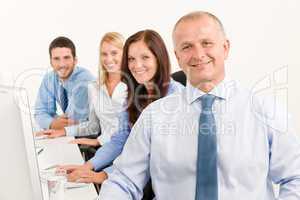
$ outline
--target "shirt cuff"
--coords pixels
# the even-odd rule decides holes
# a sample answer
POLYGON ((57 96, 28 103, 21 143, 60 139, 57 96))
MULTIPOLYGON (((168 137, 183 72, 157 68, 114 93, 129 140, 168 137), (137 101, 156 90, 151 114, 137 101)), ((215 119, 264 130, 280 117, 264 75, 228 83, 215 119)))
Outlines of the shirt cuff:
POLYGON ((43 118, 36 120, 36 121, 39 127, 39 128, 46 129, 50 129, 50 126, 53 120, 53 118, 52 118, 48 117, 50 118, 45 118, 41 119, 43 118))
POLYGON ((103 134, 102 134, 98 137, 97 138, 98 141, 101 146, 106 143, 110 141, 110 137, 103 134))
POLYGON ((89 161, 92 165, 94 170, 96 171, 97 169, 97 159, 95 155, 94 157, 92 157, 89 161))
POLYGON ((99 143, 101 147, 104 143, 102 141, 101 137, 99 135, 97 138, 98 143, 99 141, 99 143))
POLYGON ((77 136, 77 131, 78 133, 77 128, 77 126, 76 125, 74 126, 69 126, 64 128, 66 133, 66 136, 77 136))
POLYGON ((112 165, 108 167, 107 167, 104 169, 102 170, 108 175, 113 172, 114 168, 114 166, 112 165))

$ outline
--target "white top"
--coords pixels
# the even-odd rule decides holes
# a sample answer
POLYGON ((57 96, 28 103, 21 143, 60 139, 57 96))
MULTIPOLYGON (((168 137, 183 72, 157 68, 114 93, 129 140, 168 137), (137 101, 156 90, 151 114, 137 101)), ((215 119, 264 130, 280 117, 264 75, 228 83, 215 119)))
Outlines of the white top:
POLYGON ((101 134, 98 138, 100 144, 102 145, 110 140, 110 138, 118 129, 119 120, 118 119, 119 115, 122 111, 127 97, 127 86, 125 83, 121 82, 118 83, 113 92, 111 98, 108 92, 107 88, 105 84, 99 86, 96 82, 93 82, 88 85, 89 104, 90 106, 89 121, 81 123, 77 125, 71 126, 65 128, 67 136, 82 136, 93 135, 98 134, 101 129, 101 134))

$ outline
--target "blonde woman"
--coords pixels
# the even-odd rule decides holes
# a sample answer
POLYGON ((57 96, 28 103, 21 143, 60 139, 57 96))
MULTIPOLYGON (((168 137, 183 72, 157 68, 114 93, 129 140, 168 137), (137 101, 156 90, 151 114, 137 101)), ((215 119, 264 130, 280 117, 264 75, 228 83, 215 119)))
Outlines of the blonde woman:
POLYGON ((127 85, 121 81, 121 68, 122 52, 124 41, 123 36, 116 32, 109 32, 104 35, 100 43, 99 76, 98 81, 92 82, 88 87, 90 108, 89 121, 72 126, 65 127, 64 129, 58 130, 50 130, 43 132, 52 138, 66 135, 69 136, 78 136, 97 135, 101 130, 101 135, 96 139, 81 138, 71 141, 72 143, 83 144, 91 146, 99 146, 109 141, 112 134, 116 132, 118 128, 118 117, 122 110, 127 96, 127 85))
MULTIPOLYGON (((94 157, 82 165, 72 165, 60 166, 68 172, 68 181, 74 182, 97 183, 101 183, 106 179, 113 168, 111 167, 105 168, 108 166, 120 155, 127 140, 130 134, 131 127, 135 124, 139 116, 146 106, 152 102, 168 95, 179 91, 183 89, 183 86, 179 83, 171 79, 170 75, 171 65, 166 47, 162 38, 156 31, 150 30, 143 30, 131 35, 126 41, 123 50, 123 57, 121 66, 122 72, 122 79, 128 88, 128 94, 126 102, 128 107, 124 110, 120 116, 120 127, 117 131, 111 138, 110 142, 105 143, 102 147, 98 149, 94 157)), ((131 155, 134 157, 137 152, 136 152, 131 155)))

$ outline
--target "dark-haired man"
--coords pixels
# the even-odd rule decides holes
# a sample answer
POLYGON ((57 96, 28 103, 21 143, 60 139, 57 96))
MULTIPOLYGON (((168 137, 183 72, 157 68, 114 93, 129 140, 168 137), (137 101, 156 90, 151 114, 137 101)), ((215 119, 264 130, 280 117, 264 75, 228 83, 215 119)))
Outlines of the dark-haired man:
POLYGON ((40 86, 35 105, 35 114, 34 112, 35 119, 40 128, 45 129, 60 129, 64 127, 78 122, 87 120, 89 111, 88 100, 87 83, 95 79, 94 78, 91 73, 86 69, 76 66, 77 63, 76 50, 74 43, 69 38, 63 37, 58 37, 52 41, 49 47, 50 61, 53 70, 45 75, 40 86), (56 105, 59 105, 63 113, 62 115, 58 115, 56 105))

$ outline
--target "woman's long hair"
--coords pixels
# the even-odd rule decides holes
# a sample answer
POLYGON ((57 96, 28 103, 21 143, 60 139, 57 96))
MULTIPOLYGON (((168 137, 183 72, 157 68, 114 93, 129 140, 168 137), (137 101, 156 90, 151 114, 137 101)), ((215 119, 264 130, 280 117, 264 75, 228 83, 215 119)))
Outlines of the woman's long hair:
POLYGON ((171 66, 167 49, 160 35, 156 32, 152 30, 144 30, 136 33, 129 37, 126 41, 123 50, 123 54, 121 67, 122 73, 122 81, 126 83, 128 87, 128 95, 127 100, 128 104, 129 120, 131 125, 134 124, 137 119, 144 108, 150 103, 160 98, 165 96, 167 94, 170 81, 170 70, 171 66), (143 41, 156 58, 157 62, 157 70, 153 78, 154 92, 149 96, 145 86, 138 83, 133 76, 130 71, 128 65, 128 53, 130 45, 139 41, 143 41))

